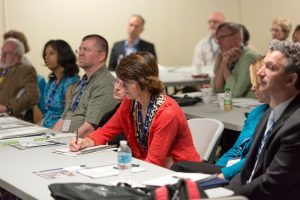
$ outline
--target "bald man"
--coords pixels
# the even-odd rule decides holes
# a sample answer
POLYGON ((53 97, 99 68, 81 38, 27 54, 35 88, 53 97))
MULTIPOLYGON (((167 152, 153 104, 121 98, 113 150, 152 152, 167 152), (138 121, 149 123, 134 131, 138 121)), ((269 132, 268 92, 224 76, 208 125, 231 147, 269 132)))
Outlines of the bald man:
POLYGON ((208 28, 210 32, 210 34, 206 37, 202 39, 197 43, 194 54, 192 66, 196 67, 196 71, 200 73, 207 73, 211 76, 213 76, 214 66, 217 52, 219 48, 218 44, 215 41, 215 33, 217 28, 219 24, 221 24, 225 22, 225 17, 223 13, 219 12, 214 12, 209 16, 208 21, 208 28))
POLYGON ((134 53, 140 51, 144 51, 152 53, 156 59, 156 54, 154 44, 153 44, 141 39, 140 36, 144 29, 145 22, 144 18, 140 15, 132 15, 129 19, 127 29, 128 36, 126 40, 123 40, 115 43, 112 48, 110 58, 109 65, 108 69, 111 71, 115 71, 115 69, 119 63, 122 58, 132 53, 134 53))

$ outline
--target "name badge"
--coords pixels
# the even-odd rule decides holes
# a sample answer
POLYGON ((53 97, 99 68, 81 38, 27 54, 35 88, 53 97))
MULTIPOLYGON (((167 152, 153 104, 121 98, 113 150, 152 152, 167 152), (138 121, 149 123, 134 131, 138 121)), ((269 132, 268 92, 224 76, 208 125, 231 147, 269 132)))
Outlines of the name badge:
POLYGON ((70 127, 71 123, 71 112, 68 112, 62 126, 61 131, 64 132, 69 132, 70 127))
POLYGON ((241 160, 241 158, 234 158, 236 159, 231 159, 227 162, 226 167, 229 167, 233 165, 241 160))

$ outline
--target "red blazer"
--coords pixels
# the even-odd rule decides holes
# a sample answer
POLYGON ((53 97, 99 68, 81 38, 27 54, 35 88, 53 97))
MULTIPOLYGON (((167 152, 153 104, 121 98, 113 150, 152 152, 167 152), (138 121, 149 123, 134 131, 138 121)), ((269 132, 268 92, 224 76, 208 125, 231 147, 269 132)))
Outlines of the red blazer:
POLYGON ((126 136, 134 157, 161 166, 166 166, 167 162, 167 157, 172 157, 173 162, 182 161, 201 161, 201 160, 194 146, 190 130, 187 123, 185 116, 181 109, 175 101, 169 97, 165 96, 166 100, 159 108, 153 120, 149 130, 148 139, 148 151, 145 150, 138 142, 136 138, 134 124, 131 115, 131 110, 132 100, 124 99, 116 113, 112 117, 104 126, 91 133, 88 137, 94 141, 96 145, 105 144, 118 133, 124 132, 126 136))

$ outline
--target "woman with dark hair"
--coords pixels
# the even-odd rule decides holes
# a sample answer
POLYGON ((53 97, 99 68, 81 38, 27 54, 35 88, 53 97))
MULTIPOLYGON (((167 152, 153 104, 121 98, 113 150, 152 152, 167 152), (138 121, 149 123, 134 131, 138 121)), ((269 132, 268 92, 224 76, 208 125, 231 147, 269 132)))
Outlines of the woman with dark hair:
POLYGON ((45 88, 44 92, 45 106, 43 114, 43 119, 41 125, 48 128, 52 128, 55 123, 59 120, 64 110, 66 104, 71 93, 72 86, 79 80, 78 72, 79 74, 79 69, 76 63, 76 57, 74 53, 68 43, 63 40, 50 40, 45 44, 43 52, 43 58, 47 67, 52 71, 49 75, 49 80, 45 88))
POLYGON ((77 151, 92 146, 105 144, 116 135, 122 132, 126 135, 128 143, 132 151, 134 157, 160 166, 169 167, 173 162, 182 161, 200 161, 200 158, 194 146, 190 130, 187 123, 185 116, 181 109, 175 101, 169 97, 162 94, 163 86, 158 76, 159 71, 156 60, 152 54, 147 52, 139 52, 130 55, 122 59, 120 63, 116 69, 116 73, 121 82, 122 86, 125 90, 125 97, 119 108, 109 121, 102 127, 93 132, 86 137, 78 140, 77 143, 75 138, 71 140, 69 146, 71 151, 77 151))

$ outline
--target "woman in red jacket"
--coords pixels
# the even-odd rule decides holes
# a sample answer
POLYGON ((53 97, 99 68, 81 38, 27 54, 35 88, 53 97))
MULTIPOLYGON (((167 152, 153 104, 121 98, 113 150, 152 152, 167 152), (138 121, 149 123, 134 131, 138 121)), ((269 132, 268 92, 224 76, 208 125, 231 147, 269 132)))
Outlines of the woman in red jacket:
POLYGON ((151 53, 142 52, 130 54, 130 55, 122 59, 116 70, 117 77, 122 81, 122 85, 125 89, 125 97, 119 108, 109 121, 102 127, 93 132, 86 137, 78 140, 76 145, 75 139, 72 139, 69 145, 71 151, 77 151, 81 149, 96 145, 105 144, 117 134, 124 132, 126 136, 134 157, 160 166, 169 167, 173 162, 182 161, 200 161, 200 158, 194 146, 190 130, 183 112, 176 102, 168 96, 162 94, 163 86, 158 76, 159 72, 156 60, 151 53))

